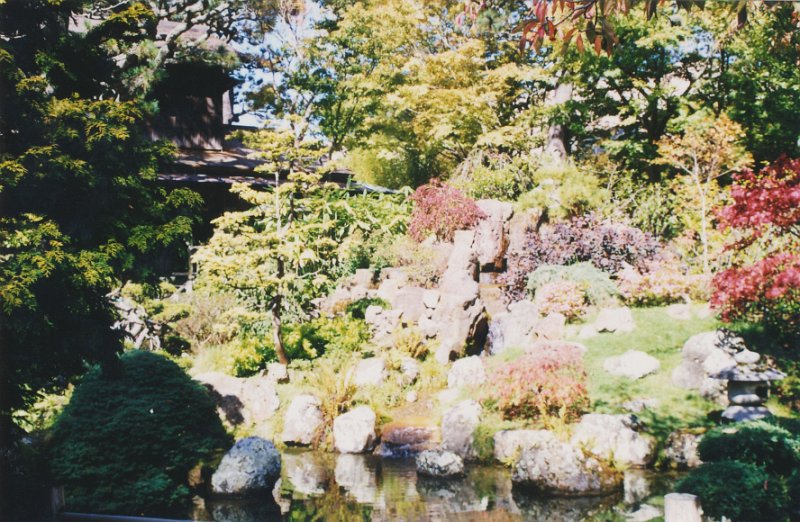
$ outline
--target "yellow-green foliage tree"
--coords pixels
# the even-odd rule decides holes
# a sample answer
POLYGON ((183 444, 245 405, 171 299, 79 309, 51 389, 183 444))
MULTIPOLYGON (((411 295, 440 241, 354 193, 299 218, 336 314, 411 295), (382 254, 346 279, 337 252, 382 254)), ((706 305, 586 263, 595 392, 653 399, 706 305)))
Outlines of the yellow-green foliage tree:
POLYGON ((745 134, 740 125, 732 121, 724 114, 714 119, 702 114, 690 119, 683 134, 666 136, 658 142, 659 157, 656 162, 671 167, 677 171, 675 189, 683 204, 682 215, 687 228, 698 233, 701 251, 700 255, 703 273, 709 274, 711 269, 709 248, 713 217, 712 209, 719 204, 724 194, 717 181, 724 176, 747 167, 752 161, 750 154, 738 144, 745 134))
POLYGON ((288 362, 282 330, 284 317, 304 319, 314 299, 324 294, 339 276, 346 272, 352 237, 368 238, 374 235, 396 235, 405 232, 409 206, 405 195, 351 195, 336 185, 322 182, 322 171, 309 172, 307 168, 321 158, 325 145, 312 139, 300 139, 290 131, 280 132, 265 130, 244 137, 249 146, 259 151, 256 156, 265 162, 256 169, 261 173, 274 176, 275 188, 259 190, 245 184, 236 184, 231 190, 251 206, 246 210, 226 213, 215 221, 215 231, 208 244, 200 248, 194 258, 199 266, 201 280, 214 288, 235 293, 250 309, 270 316, 272 341, 278 359, 283 363, 288 362))
POLYGON ((291 132, 261 131, 248 137, 249 144, 260 151, 257 156, 266 162, 256 170, 275 175, 276 188, 263 192, 244 184, 236 184, 231 190, 252 206, 248 210, 226 213, 215 221, 216 229, 208 244, 199 249, 195 257, 201 272, 213 285, 234 291, 253 308, 268 313, 271 319, 274 348, 280 363, 288 362, 281 335, 282 317, 288 311, 302 309, 330 282, 329 273, 337 258, 337 212, 341 212, 343 200, 337 197, 338 188, 322 183, 320 174, 303 172, 299 166, 312 163, 321 156, 321 143, 309 140, 298 141, 291 132), (281 172, 288 172, 286 181, 281 184, 281 172))

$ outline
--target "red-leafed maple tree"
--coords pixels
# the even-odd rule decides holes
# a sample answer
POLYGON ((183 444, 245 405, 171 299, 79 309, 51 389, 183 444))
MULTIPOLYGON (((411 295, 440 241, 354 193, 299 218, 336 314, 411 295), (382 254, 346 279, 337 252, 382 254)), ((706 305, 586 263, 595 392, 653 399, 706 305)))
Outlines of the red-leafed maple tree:
MULTIPOLYGON (((586 48, 592 48, 598 54, 604 51, 610 55, 619 41, 614 28, 613 18, 640 9, 648 20, 655 16, 658 7, 668 4, 678 9, 705 8, 706 0, 511 0, 463 0, 464 11, 458 16, 457 23, 462 24, 469 20, 476 20, 482 10, 497 5, 521 12, 522 22, 517 30, 521 30, 520 48, 524 50, 528 46, 538 51, 546 39, 563 42, 567 46, 573 42, 581 53, 586 48)), ((748 9, 771 7, 771 2, 757 2, 755 6, 744 0, 729 3, 734 19, 733 23, 740 28, 746 24, 748 19, 748 9)), ((793 14, 793 20, 800 21, 800 16, 793 14)))
POLYGON ((783 157, 759 171, 746 170, 736 176, 731 191, 732 203, 719 210, 718 216, 723 227, 737 230, 742 237, 728 247, 735 253, 735 261, 732 267, 719 273, 713 280, 714 290, 712 304, 720 310, 724 319, 760 319, 781 331, 793 334, 800 333, 800 160, 783 157))

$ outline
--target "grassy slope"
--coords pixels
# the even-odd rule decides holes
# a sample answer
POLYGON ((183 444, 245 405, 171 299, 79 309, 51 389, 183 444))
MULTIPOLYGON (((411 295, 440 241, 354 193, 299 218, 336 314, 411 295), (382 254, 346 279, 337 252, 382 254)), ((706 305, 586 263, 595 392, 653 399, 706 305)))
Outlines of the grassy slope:
POLYGON ((678 320, 667 316, 665 308, 641 308, 632 310, 637 327, 633 332, 617 334, 604 333, 588 339, 580 340, 588 349, 584 359, 589 377, 588 387, 594 410, 599 412, 614 413, 623 412, 621 405, 628 400, 638 398, 656 398, 659 402, 659 406, 638 415, 648 424, 648 430, 661 441, 673 430, 682 427, 698 427, 711 424, 707 414, 721 408, 717 405, 701 398, 697 392, 676 387, 672 383, 671 377, 672 371, 681 361, 681 349, 686 340, 694 334, 715 329, 721 324, 713 317, 678 320), (605 358, 621 354, 630 349, 645 352, 660 360, 662 368, 656 373, 636 381, 621 377, 612 376, 602 368, 605 358))

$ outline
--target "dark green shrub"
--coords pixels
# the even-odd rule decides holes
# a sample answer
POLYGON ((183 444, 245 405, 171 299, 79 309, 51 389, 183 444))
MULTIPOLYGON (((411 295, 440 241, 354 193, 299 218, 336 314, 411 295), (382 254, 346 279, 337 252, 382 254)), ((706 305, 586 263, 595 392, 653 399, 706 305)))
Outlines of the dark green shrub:
POLYGON ((722 461, 703 464, 677 484, 676 489, 680 492, 695 494, 700 498, 704 514, 715 519, 720 519, 724 516, 736 521, 768 521, 773 522, 786 519, 786 512, 789 502, 786 485, 782 479, 772 477, 760 467, 749 463, 733 461, 722 461))
POLYGON ((800 446, 790 432, 778 426, 761 421, 757 421, 736 426, 736 428, 718 428, 707 433, 701 440, 698 447, 699 455, 704 462, 737 461, 751 463, 762 467, 771 473, 787 476, 800 466, 800 446))
POLYGON ((364 319, 367 308, 374 305, 386 309, 390 307, 389 303, 380 298, 372 297, 365 297, 349 303, 346 307, 346 313, 357 319, 364 319))
POLYGON ((51 451, 51 471, 56 482, 64 485, 69 510, 126 514, 163 514, 173 512, 190 502, 187 474, 196 465, 214 457, 231 443, 216 413, 215 405, 204 387, 187 376, 181 368, 163 356, 147 352, 135 351, 122 355, 119 367, 112 371, 92 370, 83 380, 54 427, 51 451))

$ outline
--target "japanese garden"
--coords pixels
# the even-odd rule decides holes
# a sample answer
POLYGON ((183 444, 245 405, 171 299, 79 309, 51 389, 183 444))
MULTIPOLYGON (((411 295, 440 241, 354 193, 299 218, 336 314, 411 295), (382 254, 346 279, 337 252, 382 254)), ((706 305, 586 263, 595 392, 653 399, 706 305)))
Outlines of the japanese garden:
POLYGON ((800 2, 680 0, 0 0, 0 521, 19 522, 104 520, 253 522, 269 520, 357 521, 787 521, 800 519, 800 2))

